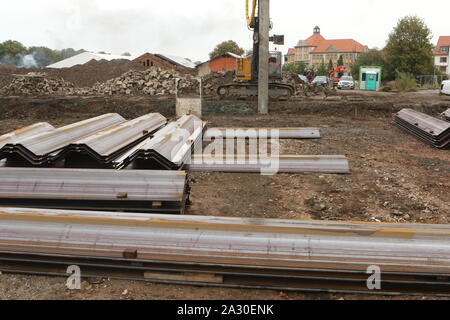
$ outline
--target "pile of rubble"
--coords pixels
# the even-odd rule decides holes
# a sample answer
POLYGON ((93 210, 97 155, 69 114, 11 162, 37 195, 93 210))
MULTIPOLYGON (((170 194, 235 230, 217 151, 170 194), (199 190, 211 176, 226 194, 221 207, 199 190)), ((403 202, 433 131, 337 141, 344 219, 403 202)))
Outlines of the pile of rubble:
POLYGON ((203 88, 203 94, 206 96, 215 96, 217 95, 217 91, 219 87, 226 84, 231 83, 234 81, 234 73, 233 71, 229 71, 227 72, 213 72, 207 75, 206 75, 202 78, 203 88))
POLYGON ((175 95, 175 79, 180 77, 179 72, 172 70, 166 70, 154 67, 141 71, 131 70, 125 73, 121 76, 107 81, 103 83, 98 83, 93 86, 91 92, 93 94, 107 94, 105 95, 122 94, 128 95, 137 94, 142 94, 155 96, 171 95, 175 95))
POLYGON ((45 73, 32 72, 24 75, 17 74, 13 76, 13 81, 8 85, 0 89, 0 95, 21 96, 30 96, 53 95, 51 94, 60 95, 73 95, 76 91, 75 87, 73 84, 62 79, 47 78, 45 73))

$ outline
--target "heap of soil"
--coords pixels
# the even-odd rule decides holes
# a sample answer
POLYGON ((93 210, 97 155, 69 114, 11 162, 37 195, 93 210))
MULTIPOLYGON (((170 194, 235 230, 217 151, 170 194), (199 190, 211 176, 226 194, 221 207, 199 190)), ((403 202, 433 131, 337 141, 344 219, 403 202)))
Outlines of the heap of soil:
POLYGON ((45 72, 50 78, 61 78, 68 82, 72 83, 77 87, 91 87, 98 82, 105 82, 110 79, 118 77, 130 70, 145 70, 146 68, 139 63, 126 60, 114 60, 110 61, 102 60, 99 61, 93 60, 85 64, 74 66, 70 68, 56 69, 52 69, 46 68, 42 69, 24 68, 16 68, 12 66, 0 64, 0 88, 12 83, 14 74, 26 74, 30 72, 45 72))

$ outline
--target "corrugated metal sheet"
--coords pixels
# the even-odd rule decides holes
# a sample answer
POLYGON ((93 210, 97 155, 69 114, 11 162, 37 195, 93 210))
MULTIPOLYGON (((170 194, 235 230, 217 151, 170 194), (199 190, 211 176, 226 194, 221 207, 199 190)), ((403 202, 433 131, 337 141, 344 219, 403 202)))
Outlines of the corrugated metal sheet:
POLYGON ((170 123, 164 128, 156 133, 153 138, 146 140, 114 160, 115 168, 125 168, 129 166, 141 169, 162 169, 179 170, 190 157, 192 152, 202 142, 202 136, 205 124, 202 120, 192 115, 187 115, 180 118, 178 121, 170 123))
POLYGON ((133 146, 141 142, 153 134, 167 123, 167 119, 159 113, 151 113, 130 121, 125 122, 94 133, 90 135, 72 143, 63 150, 56 158, 70 160, 71 157, 75 158, 73 162, 76 167, 79 156, 83 155, 87 156, 93 160, 103 164, 107 165, 115 158, 133 146))
POLYGON ((29 137, 54 130, 54 127, 48 123, 42 122, 43 123, 38 123, 19 129, 1 136, 0 137, 0 149, 7 144, 14 144, 29 137))
POLYGON ((110 113, 75 123, 53 130, 35 135, 19 141, 13 144, 6 144, 0 151, 0 159, 11 157, 18 157, 32 164, 37 165, 47 163, 51 158, 57 152, 71 143, 91 134, 110 127, 117 125, 126 121, 123 117, 115 113, 110 113))
POLYGON ((114 210, 144 212, 162 212, 183 213, 185 202, 188 197, 187 178, 186 173, 181 171, 136 171, 62 169, 36 168, 0 168, 0 205, 12 205, 22 207, 31 207, 50 208, 73 209, 114 210))
POLYGON ((316 139, 321 138, 320 130, 316 128, 209 128, 203 136, 204 140, 210 140, 214 138, 224 138, 228 139, 243 138, 262 138, 297 139, 316 139))
POLYGON ((395 124, 402 130, 415 136, 419 139, 437 148, 445 148, 450 146, 450 123, 410 109, 402 109, 395 117, 395 124))
POLYGON ((214 156, 194 155, 189 163, 185 165, 184 169, 190 171, 221 172, 232 172, 263 173, 271 174, 280 173, 336 173, 345 174, 350 173, 349 162, 345 156, 298 156, 284 155, 273 157, 269 157, 229 155, 222 158, 217 158, 214 156))

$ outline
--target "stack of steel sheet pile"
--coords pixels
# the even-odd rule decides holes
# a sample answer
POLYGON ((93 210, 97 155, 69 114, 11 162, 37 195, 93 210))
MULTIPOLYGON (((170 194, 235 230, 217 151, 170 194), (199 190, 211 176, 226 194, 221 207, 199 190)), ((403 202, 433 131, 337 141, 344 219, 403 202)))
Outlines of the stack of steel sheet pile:
POLYGON ((448 148, 450 145, 450 123, 430 116, 411 109, 402 109, 395 117, 395 125, 404 131, 415 136, 419 139, 437 148, 442 149, 448 148))
POLYGON ((115 167, 119 169, 127 168, 134 169, 174 170, 179 170, 190 158, 192 153, 196 148, 201 147, 203 131, 206 125, 202 120, 192 115, 185 115, 176 121, 170 123, 165 127, 157 132, 152 138, 146 140, 132 148, 114 161, 115 167))
POLYGON ((58 275, 66 276, 67 265, 79 265, 82 277, 100 277, 142 280, 158 282, 216 286, 338 292, 353 292, 399 294, 427 294, 450 295, 450 225, 372 224, 366 223, 228 218, 193 216, 149 215, 130 213, 71 211, 60 211, 45 209, 0 208, 0 271, 58 275), (372 274, 374 281, 369 281, 372 274))
POLYGON ((95 166, 106 167, 112 167, 113 160, 134 146, 151 136, 160 129, 167 123, 167 119, 159 113, 151 113, 133 120, 121 123, 117 125, 94 133, 77 141, 73 142, 66 147, 55 157, 55 161, 59 159, 65 159, 65 167, 75 167, 86 166, 90 168, 95 166))
POLYGON ((128 170, 121 171, 104 169, 103 170, 34 168, 0 168, 0 206, 11 206, 37 208, 79 209, 83 210, 120 211, 126 211, 150 213, 172 213, 183 214, 189 195, 189 190, 186 173, 178 171, 148 171, 144 170, 139 172, 128 170))
POLYGON ((0 150, 0 159, 7 158, 10 162, 15 161, 21 163, 25 163, 29 165, 43 165, 48 164, 52 161, 59 151, 72 142, 101 130, 123 123, 125 119, 119 115, 114 113, 110 113, 97 117, 82 121, 56 129, 51 129, 35 135, 18 139, 4 145, 0 150))
POLYGON ((161 115, 156 113, 146 115, 128 122, 120 115, 111 113, 79 122, 56 129, 45 123, 37 124, 5 135, 0 138, 0 158, 6 158, 11 162, 15 161, 19 164, 38 165, 49 165, 61 160, 66 160, 75 166, 100 166, 111 167, 113 160, 133 146, 152 135, 156 131, 167 123, 167 119, 161 115))

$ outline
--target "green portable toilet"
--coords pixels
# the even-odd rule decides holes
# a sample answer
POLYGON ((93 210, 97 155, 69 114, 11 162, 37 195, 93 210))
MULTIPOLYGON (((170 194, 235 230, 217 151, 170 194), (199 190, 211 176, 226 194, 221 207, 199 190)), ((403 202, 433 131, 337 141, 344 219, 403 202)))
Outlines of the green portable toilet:
POLYGON ((377 79, 378 75, 376 72, 370 71, 366 73, 366 90, 375 91, 377 90, 377 79))
POLYGON ((359 88, 362 90, 376 91, 380 89, 381 85, 382 69, 382 67, 370 66, 363 66, 360 68, 359 83, 359 88))

